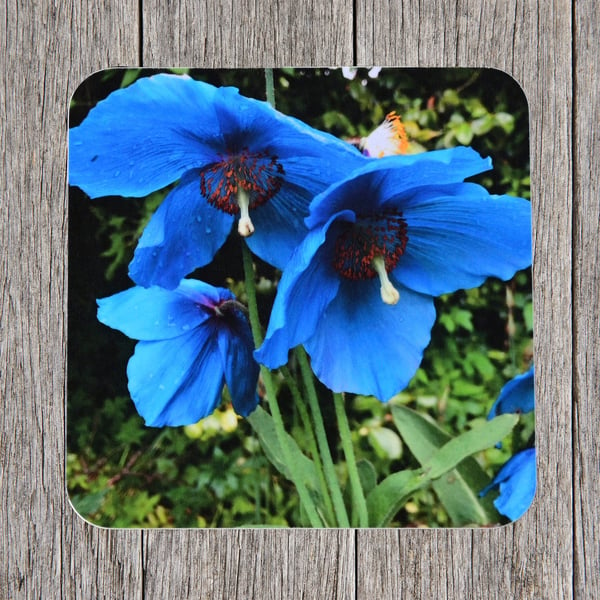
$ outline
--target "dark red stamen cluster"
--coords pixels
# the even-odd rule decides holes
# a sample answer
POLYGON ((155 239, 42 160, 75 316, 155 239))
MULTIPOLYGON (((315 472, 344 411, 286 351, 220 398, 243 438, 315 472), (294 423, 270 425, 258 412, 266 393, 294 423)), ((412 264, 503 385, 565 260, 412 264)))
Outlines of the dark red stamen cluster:
POLYGON ((333 266, 339 274, 348 279, 355 280, 371 279, 377 277, 377 273, 372 266, 372 261, 377 255, 382 257, 388 274, 395 268, 404 252, 408 239, 406 222, 402 217, 402 212, 392 210, 375 215, 357 215, 356 223, 348 223, 345 229, 338 237, 335 244, 335 252, 333 266))
POLYGON ((284 169, 275 156, 271 156, 261 153, 251 153, 246 148, 240 152, 227 155, 218 162, 212 164, 202 170, 200 174, 200 185, 202 195, 215 207, 229 214, 237 214, 239 210, 237 195, 240 189, 245 190, 249 197, 249 207, 254 208, 266 202, 275 196, 282 186, 284 169))

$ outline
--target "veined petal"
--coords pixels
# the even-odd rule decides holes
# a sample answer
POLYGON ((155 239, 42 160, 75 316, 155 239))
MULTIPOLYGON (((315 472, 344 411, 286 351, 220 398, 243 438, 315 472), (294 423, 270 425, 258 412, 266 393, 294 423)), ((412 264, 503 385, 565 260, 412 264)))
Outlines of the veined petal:
POLYGON ((392 204, 401 208, 408 227, 407 231, 408 241, 405 251, 394 272, 397 279, 414 290, 434 296, 480 285, 487 277, 494 276, 504 280, 510 279, 518 270, 528 267, 531 263, 531 204, 526 200, 509 196, 490 196, 484 188, 475 184, 457 184, 448 186, 430 186, 416 190, 413 194, 397 198, 392 204))
POLYGON ((334 300, 330 303, 320 318, 318 326, 313 336, 303 344, 311 357, 312 367, 316 375, 327 387, 337 392, 349 392, 376 396, 380 401, 386 401, 406 387, 420 364, 423 352, 430 340, 430 332, 435 320, 435 310, 432 298, 397 285, 401 297, 395 305, 385 304, 381 299, 378 279, 362 281, 343 281, 334 300))
POLYGON ((132 339, 143 340, 157 340, 173 338, 184 334, 202 323, 209 318, 210 314, 186 295, 173 291, 169 291, 158 287, 144 288, 137 286, 109 297, 98 300, 98 320, 108 326, 119 330, 132 339))
POLYGON ((359 214, 372 212, 389 199, 416 187, 460 182, 467 177, 491 169, 491 160, 482 158, 472 148, 458 147, 453 149, 434 151, 412 155, 400 155, 368 160, 365 166, 350 173, 345 179, 334 184, 312 201, 310 214, 306 221, 308 227, 311 228, 326 221, 330 215, 344 209, 350 209, 359 214))
POLYGON ((246 417, 255 409, 258 403, 257 386, 259 371, 259 367, 253 357, 254 345, 250 328, 248 323, 241 315, 230 314, 225 317, 228 323, 222 323, 218 330, 218 343, 222 364, 222 368, 231 397, 233 406, 237 414, 246 417))
POLYGON ((498 397, 491 408, 487 419, 491 419, 498 415, 508 413, 527 413, 534 410, 535 401, 534 388, 534 369, 533 365, 527 372, 517 376, 506 383, 502 389, 498 397))
POLYGON ((154 214, 142 234, 129 269, 129 274, 132 280, 142 286, 159 285, 168 289, 174 289, 181 279, 197 268, 208 264, 225 241, 231 229, 234 217, 213 207, 201 196, 199 180, 196 172, 192 171, 185 174, 180 183, 165 199, 154 214))
POLYGON ((212 413, 220 401, 224 380, 216 333, 209 324, 205 324, 190 333, 173 339, 150 342, 138 341, 134 354, 129 361, 127 370, 129 391, 138 411, 148 426, 177 426, 191 424, 212 413))
POLYGON ((262 345, 255 353, 256 360, 270 368, 276 368, 286 363, 289 349, 305 342, 315 331, 326 308, 335 296, 340 284, 340 278, 334 270, 331 259, 331 250, 326 243, 328 229, 335 220, 353 220, 354 216, 349 210, 333 216, 325 226, 309 232, 304 241, 293 254, 283 273, 272 310, 265 339, 262 345))
POLYGON ((280 160, 285 173, 286 180, 290 183, 305 189, 312 198, 323 191, 331 185, 347 178, 348 173, 365 167, 371 160, 358 153, 347 153, 344 148, 323 146, 312 151, 310 155, 303 148, 299 148, 295 156, 280 160))
POLYGON ((274 155, 282 162, 298 157, 304 160, 315 156, 324 161, 334 161, 343 159, 356 161, 364 158, 358 150, 351 145, 330 134, 315 129, 295 118, 280 112, 264 101, 243 97, 243 103, 233 88, 222 88, 216 99, 216 111, 227 148, 238 152, 244 146, 251 152, 261 152, 274 155))
POLYGON ((93 108, 81 125, 70 130, 69 149, 69 183, 81 188, 92 198, 109 195, 141 197, 174 182, 187 170, 213 162, 223 143, 213 104, 219 89, 185 76, 160 74, 140 79, 127 88, 115 91, 93 108))
POLYGON ((295 249, 301 244, 308 231, 304 223, 304 219, 308 212, 308 205, 312 197, 304 189, 285 183, 275 197, 268 202, 258 207, 251 212, 252 220, 255 226, 255 233, 246 240, 252 252, 273 266, 283 270, 295 249))

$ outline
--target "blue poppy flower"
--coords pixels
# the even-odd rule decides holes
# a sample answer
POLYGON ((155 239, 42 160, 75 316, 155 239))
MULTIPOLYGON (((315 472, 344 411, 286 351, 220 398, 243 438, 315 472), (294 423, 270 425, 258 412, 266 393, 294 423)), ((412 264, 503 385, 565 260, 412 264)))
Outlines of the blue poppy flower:
POLYGON ((98 320, 138 341, 127 368, 129 391, 139 413, 149 426, 175 426, 191 424, 212 413, 220 403, 223 386, 227 384, 235 411, 244 417, 250 414, 259 402, 256 392, 259 368, 252 355, 254 346, 248 322, 233 294, 226 289, 213 287, 201 281, 183 279, 175 290, 167 290, 157 287, 143 288, 138 286, 98 301, 98 320))
POLYGON ((526 413, 531 412, 534 408, 534 367, 532 366, 528 371, 514 378, 505 384, 496 400, 489 411, 488 420, 505 413, 526 413))
POLYGON ((530 506, 534 498, 536 489, 536 469, 535 448, 529 448, 516 454, 508 460, 491 482, 479 495, 483 496, 495 487, 499 488, 500 495, 494 500, 494 504, 499 513, 514 521, 521 517, 530 506))
POLYGON ((264 342, 254 356, 271 369, 286 363, 288 349, 303 343, 312 360, 312 368, 319 379, 332 390, 374 395, 384 402, 404 388, 418 368, 435 319, 433 296, 479 285, 490 275, 505 279, 531 264, 530 202, 510 196, 492 196, 481 186, 462 182, 464 178, 489 169, 492 164, 467 147, 413 155, 386 157, 375 160, 315 198, 307 222, 309 233, 284 270, 264 342))
POLYGON ((208 264, 225 241, 234 223, 255 254, 281 269, 307 231, 303 222, 313 197, 366 159, 352 146, 273 109, 268 103, 241 96, 235 88, 220 88, 183 76, 160 74, 139 80, 127 88, 114 92, 92 109, 81 125, 70 130, 69 181, 93 198, 110 195, 141 197, 178 181, 151 219, 140 240, 130 267, 130 277, 141 286, 159 285, 171 289, 196 268, 208 264))

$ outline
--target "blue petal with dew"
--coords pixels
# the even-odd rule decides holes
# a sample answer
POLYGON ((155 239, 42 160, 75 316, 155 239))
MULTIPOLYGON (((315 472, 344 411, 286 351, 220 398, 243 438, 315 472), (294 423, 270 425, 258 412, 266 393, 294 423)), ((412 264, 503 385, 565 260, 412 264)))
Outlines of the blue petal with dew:
POLYGON ((202 82, 195 81, 186 76, 160 74, 140 79, 128 87, 114 92, 94 107, 80 125, 69 131, 69 183, 81 188, 92 198, 110 195, 141 197, 162 188, 179 179, 185 171, 214 161, 221 136, 214 101, 219 92, 217 88, 202 82))
POLYGON ((187 173, 180 183, 164 200, 152 217, 141 237, 129 267, 129 274, 132 280, 142 286, 159 285, 168 289, 174 289, 181 279, 197 268, 208 264, 225 241, 231 229, 234 217, 211 206, 200 196, 200 187, 197 174, 193 171, 187 173))
POLYGON ((98 300, 98 320, 108 326, 119 330, 132 339, 151 341, 155 340, 168 339, 179 336, 201 324, 209 318, 209 314, 201 308, 187 296, 181 293, 176 293, 155 287, 145 289, 137 286, 109 297, 98 300))
POLYGON ((224 380, 219 351, 217 345, 217 335, 208 327, 201 327, 186 335, 163 341, 137 343, 134 354, 129 361, 127 370, 129 391, 139 413, 149 426, 178 426, 195 423, 200 419, 212 413, 220 401, 224 380))

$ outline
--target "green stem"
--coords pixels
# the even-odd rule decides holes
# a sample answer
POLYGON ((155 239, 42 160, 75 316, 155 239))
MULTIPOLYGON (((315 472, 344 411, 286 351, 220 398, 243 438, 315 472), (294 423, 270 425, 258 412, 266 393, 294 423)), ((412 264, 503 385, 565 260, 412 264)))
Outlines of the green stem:
POLYGON ((314 383, 312 371, 310 367, 306 353, 302 346, 297 346, 296 353, 304 382, 315 427, 315 431, 326 477, 328 483, 338 522, 341 527, 349 527, 350 525, 339 482, 336 474, 334 465, 328 443, 321 411, 314 383))
POLYGON ((328 523, 332 526, 336 526, 335 512, 325 476, 322 461, 318 449, 317 441, 307 408, 306 403, 300 392, 296 381, 286 366, 280 369, 291 392, 303 423, 304 428, 308 438, 309 450, 316 468, 322 495, 327 513, 328 523))
POLYGON ((273 68, 265 68, 266 99, 269 104, 275 109, 274 79, 273 74, 273 68))
MULTIPOLYGON (((297 490, 301 503, 305 510, 312 527, 322 527, 323 525, 316 508, 304 483, 297 470, 289 448, 282 416, 278 404, 272 374, 265 366, 261 365, 261 373, 266 392, 267 400, 276 431, 277 439, 283 455, 283 459, 289 470, 291 479, 297 490)), ((246 292, 248 297, 249 318, 254 342, 257 348, 262 342, 262 333, 259 318, 253 267, 251 254, 244 240, 242 241, 242 250, 246 292)))
POLYGON ((263 338, 258 310, 258 306, 256 296, 256 290, 252 257, 245 240, 242 240, 242 256, 248 307, 249 317, 254 343, 257 348, 262 344, 263 338))
POLYGON ((338 424, 342 446, 346 460, 349 478, 355 504, 358 509, 359 521, 359 526, 364 528, 368 526, 368 514, 366 502, 357 467, 351 436, 347 415, 345 409, 344 399, 342 393, 333 393, 336 416, 338 424))

